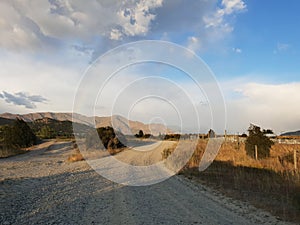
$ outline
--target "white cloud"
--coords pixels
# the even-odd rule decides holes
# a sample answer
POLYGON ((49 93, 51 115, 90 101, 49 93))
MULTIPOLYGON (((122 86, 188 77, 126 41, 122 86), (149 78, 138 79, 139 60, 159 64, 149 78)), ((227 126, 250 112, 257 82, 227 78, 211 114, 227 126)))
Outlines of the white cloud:
MULTIPOLYGON (((138 1, 134 4, 129 4, 124 7, 123 7, 117 11, 117 17, 118 19, 117 26, 121 26, 119 32, 126 36, 143 36, 147 34, 150 28, 151 23, 155 18, 155 14, 151 13, 151 10, 153 10, 158 7, 162 7, 162 0, 142 0, 138 1)), ((116 29, 115 27, 114 30, 116 29)))
POLYGON ((3 91, 2 94, 0 92, 0 98, 3 98, 7 103, 11 103, 18 106, 24 106, 29 109, 35 109, 36 107, 36 103, 43 103, 47 102, 47 99, 40 95, 31 95, 27 93, 23 92, 20 92, 12 94, 5 91, 3 91))
POLYGON ((232 48, 232 51, 236 53, 242 53, 242 49, 238 48, 232 48))
POLYGON ((223 0, 222 3, 222 5, 225 7, 222 9, 220 9, 224 11, 224 14, 228 14, 228 15, 233 13, 234 12, 242 11, 242 10, 246 9, 246 5, 243 0, 223 0))
POLYGON ((97 115, 122 115, 129 118, 147 123, 154 118, 161 118, 169 125, 181 127, 186 131, 190 128, 190 131, 197 130, 197 121, 196 112, 199 113, 202 132, 206 132, 211 126, 211 114, 205 97, 199 88, 194 84, 190 82, 185 83, 179 82, 178 83, 158 77, 151 77, 143 80, 141 75, 124 74, 112 78, 102 91, 96 103, 97 115))
POLYGON ((300 83, 275 84, 248 83, 243 81, 242 83, 232 83, 231 90, 236 96, 230 96, 229 87, 225 87, 227 96, 228 118, 229 129, 232 131, 246 131, 250 123, 254 123, 260 125, 265 128, 269 128, 273 129, 278 133, 288 130, 300 130, 300 105, 296 103, 300 102, 300 96, 299 92, 300 88, 300 83))
POLYGON ((291 45, 286 43, 277 43, 276 50, 275 49, 274 53, 286 51, 290 49, 291 45))
POLYGON ((77 0, 72 1, 50 0, 25 0, 21 1, 15 0, 7 0, 0 3, 0 26, 2 34, 0 37, 0 47, 11 49, 29 49, 43 46, 43 44, 49 44, 49 38, 58 40, 65 39, 73 40, 80 39, 83 41, 88 41, 95 36, 100 36, 114 39, 119 39, 124 36, 143 36, 147 34, 151 25, 151 21, 155 19, 155 15, 152 13, 155 8, 162 6, 162 0, 154 0, 120 1, 116 0, 108 1, 102 1, 92 0, 88 2, 77 0))
POLYGON ((122 33, 117 29, 112 29, 110 35, 110 39, 113 40, 121 40, 122 38, 122 33))
MULTIPOLYGON (((246 7, 243 1, 231 0, 223 0, 222 5, 216 12, 212 11, 217 1, 198 1, 176 0, 169 1, 163 0, 132 0, 128 1, 108 0, 91 0, 87 2, 80 0, 67 0, 63 1, 59 0, 5 0, 0 2, 0 27, 1 31, 0 42, 0 48, 19 51, 24 50, 32 52, 40 51, 42 48, 46 53, 49 49, 61 49, 62 47, 71 46, 75 44, 92 46, 95 50, 95 54, 100 51, 99 47, 106 48, 102 46, 112 47, 116 41, 126 42, 145 38, 156 39, 167 34, 170 41, 174 40, 183 32, 189 32, 191 37, 195 37, 202 41, 202 45, 206 45, 205 40, 210 39, 210 34, 214 34, 219 37, 232 31, 233 27, 227 20, 225 16, 245 9, 246 7), (204 27, 214 27, 210 31, 204 27)), ((187 43, 191 40, 185 40, 187 43)))
POLYGON ((33 48, 40 47, 41 43, 37 34, 31 26, 26 18, 21 15, 16 8, 12 5, 10 1, 0 1, 0 27, 1 31, 0 40, 0 47, 11 49, 24 49, 22 48, 28 49, 33 48))
POLYGON ((187 48, 190 49, 194 51, 197 51, 200 47, 201 49, 201 40, 200 42, 199 38, 193 36, 188 38, 187 48))
POLYGON ((231 32, 233 28, 227 23, 225 17, 234 13, 237 13, 242 11, 246 9, 246 5, 243 0, 222 0, 222 7, 217 9, 213 14, 208 16, 204 16, 203 19, 207 28, 218 28, 228 32, 231 32))

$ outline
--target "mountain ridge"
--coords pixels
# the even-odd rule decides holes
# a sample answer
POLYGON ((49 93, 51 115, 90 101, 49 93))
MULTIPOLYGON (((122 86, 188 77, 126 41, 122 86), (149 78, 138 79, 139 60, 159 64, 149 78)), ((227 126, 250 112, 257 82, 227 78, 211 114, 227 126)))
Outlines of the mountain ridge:
POLYGON ((280 135, 281 136, 300 136, 300 130, 296 131, 294 131, 286 132, 280 135))
POLYGON ((77 113, 55 112, 40 112, 24 114, 14 114, 5 112, 7 113, 0 114, 0 118, 8 120, 13 120, 17 118, 21 118, 26 122, 34 122, 34 121, 46 118, 53 119, 59 121, 69 121, 86 125, 97 128, 102 127, 111 126, 124 134, 129 135, 137 134, 139 130, 143 130, 144 133, 150 133, 154 135, 164 134, 173 132, 168 128, 161 124, 154 124, 156 123, 149 124, 145 124, 141 122, 129 120, 124 117, 119 115, 108 116, 98 117, 100 116, 91 117, 83 115, 77 113))

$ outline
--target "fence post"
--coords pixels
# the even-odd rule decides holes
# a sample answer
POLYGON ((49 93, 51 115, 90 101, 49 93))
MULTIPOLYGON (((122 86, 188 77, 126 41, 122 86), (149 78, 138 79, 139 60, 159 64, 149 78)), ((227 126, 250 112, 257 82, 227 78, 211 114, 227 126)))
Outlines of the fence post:
POLYGON ((294 166, 295 172, 297 169, 297 151, 298 150, 294 149, 294 166))
POLYGON ((239 133, 237 133, 237 147, 239 151, 240 149, 240 144, 239 133))
POLYGON ((256 144, 255 147, 255 160, 258 160, 258 149, 256 144))

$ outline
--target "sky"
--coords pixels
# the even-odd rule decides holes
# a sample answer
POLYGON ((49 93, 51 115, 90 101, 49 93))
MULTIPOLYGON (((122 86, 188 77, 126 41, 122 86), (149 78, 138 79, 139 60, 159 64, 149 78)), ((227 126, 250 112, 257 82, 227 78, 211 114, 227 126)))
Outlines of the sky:
MULTIPOLYGON (((225 128, 230 133, 244 133, 252 122, 266 129, 273 129, 277 134, 300 129, 300 71, 299 67, 300 55, 300 15, 298 11, 300 4, 299 0, 193 0, 130 0, 126 1, 106 0, 92 0, 88 1, 74 0, 2 0, 0 4, 0 112, 23 113, 50 111, 55 112, 72 112, 80 84, 88 73, 87 69, 103 54, 123 44, 145 40, 159 40, 174 43, 195 52, 212 71, 222 93, 226 110, 225 118, 226 126, 212 127, 220 132, 225 128)), ((205 98, 206 94, 190 82, 189 77, 184 73, 173 68, 145 63, 122 70, 104 88, 103 96, 92 105, 83 104, 81 113, 89 114, 88 108, 93 108, 98 115, 108 115, 126 109, 133 113, 127 115, 131 119, 146 122, 161 121, 170 126, 180 126, 178 112, 190 120, 184 122, 187 130, 192 127, 195 120, 191 115, 194 106, 200 114, 201 129, 205 130, 211 127, 211 111, 218 110, 205 98), (146 82, 141 81, 121 95, 113 95, 130 83, 149 76, 157 76, 146 82), (164 98, 148 98, 143 103, 141 93, 148 94, 156 89, 158 95, 162 94, 164 98), (169 98, 175 93, 181 93, 179 98, 169 98), (164 78, 163 82, 156 82, 157 77, 164 78), (176 104, 185 109, 176 110, 176 104), (115 100, 119 96, 124 101, 115 100), (174 107, 170 104, 174 99, 174 107), (185 105, 188 100, 191 104, 185 105), (179 86, 181 90, 176 91, 179 86)))

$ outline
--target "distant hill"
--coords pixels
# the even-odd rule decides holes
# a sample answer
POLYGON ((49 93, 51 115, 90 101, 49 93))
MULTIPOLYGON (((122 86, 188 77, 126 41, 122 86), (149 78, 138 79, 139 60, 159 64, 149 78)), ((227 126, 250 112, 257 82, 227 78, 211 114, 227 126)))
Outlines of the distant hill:
POLYGON ((0 114, 0 118, 2 118, 4 122, 6 118, 7 120, 13 120, 18 117, 29 123, 43 119, 61 121, 67 121, 71 122, 72 121, 76 123, 98 128, 101 127, 112 126, 118 131, 122 132, 124 134, 136 134, 139 130, 143 130, 144 133, 151 133, 154 135, 169 133, 173 132, 162 124, 145 124, 141 122, 128 120, 121 116, 117 115, 110 117, 89 117, 79 114, 65 113, 43 112, 37 112, 39 113, 21 114, 14 114, 8 113, 0 114))
MULTIPOLYGON (((17 117, 21 118, 22 119, 26 122, 32 122, 36 120, 46 118, 53 119, 59 121, 73 121, 72 115, 73 115, 72 113, 63 113, 45 112, 36 112, 38 113, 20 114, 16 114, 6 113, 0 114, 0 117, 8 119, 13 119, 13 120, 17 117)), ((74 118, 74 122, 80 123, 83 124, 90 125, 92 124, 92 120, 88 117, 78 114, 74 114, 74 118)))
POLYGON ((300 130, 298 131, 287 132, 280 135, 281 136, 300 136, 300 130))

